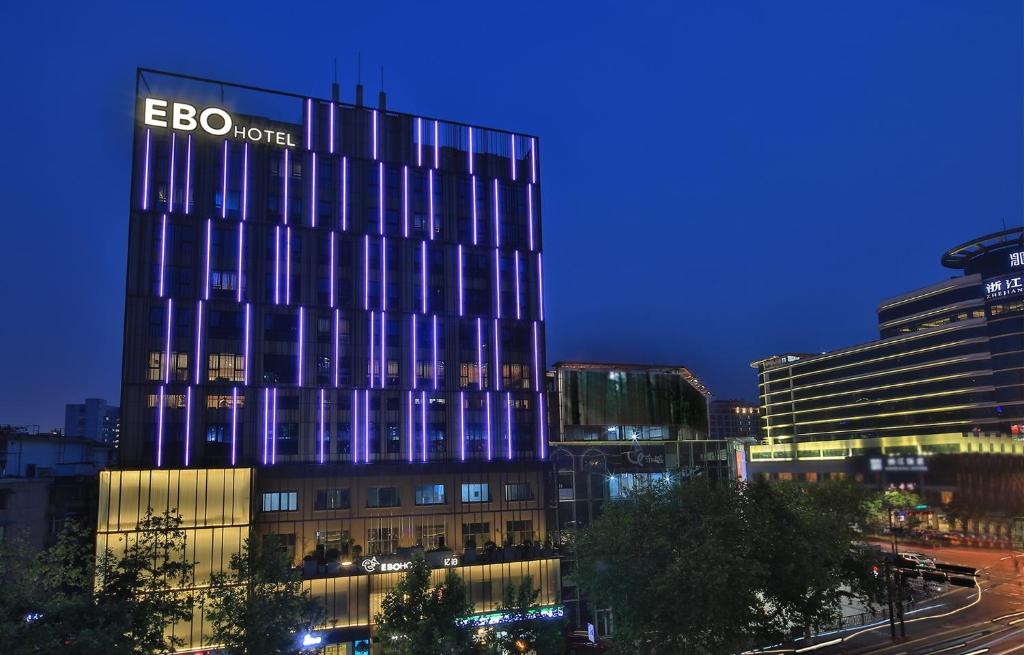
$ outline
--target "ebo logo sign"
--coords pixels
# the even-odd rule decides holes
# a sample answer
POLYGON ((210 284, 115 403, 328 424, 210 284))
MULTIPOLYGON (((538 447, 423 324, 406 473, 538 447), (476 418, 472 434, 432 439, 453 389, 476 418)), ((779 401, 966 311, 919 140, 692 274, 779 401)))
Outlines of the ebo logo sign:
POLYGON ((287 147, 296 147, 292 133, 244 125, 236 125, 231 115, 224 109, 214 106, 201 108, 182 102, 170 102, 163 99, 147 97, 144 101, 144 124, 151 127, 170 128, 179 131, 192 132, 198 129, 213 136, 230 136, 236 139, 287 147))

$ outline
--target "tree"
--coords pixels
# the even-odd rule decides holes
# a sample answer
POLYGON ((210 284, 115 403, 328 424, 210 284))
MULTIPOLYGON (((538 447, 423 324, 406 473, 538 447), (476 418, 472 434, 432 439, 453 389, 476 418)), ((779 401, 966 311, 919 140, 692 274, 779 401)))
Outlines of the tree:
POLYGON ((867 519, 866 496, 863 488, 844 481, 827 481, 815 484, 761 481, 751 482, 746 488, 748 519, 755 557, 764 576, 762 583, 763 608, 773 624, 801 628, 807 637, 816 629, 838 618, 842 600, 855 598, 868 603, 877 596, 877 582, 871 573, 872 556, 867 548, 859 544, 861 529, 867 519))
POLYGON ((67 522, 54 545, 33 556, 23 549, 9 549, 3 554, 0 575, 9 593, 3 594, 0 632, 6 653, 51 653, 135 655, 172 652, 182 641, 166 633, 174 623, 190 619, 194 593, 189 589, 195 566, 185 558, 185 532, 180 528, 182 519, 174 510, 155 515, 150 509, 138 525, 138 532, 124 539, 121 553, 107 549, 97 557, 91 532, 73 522, 67 522))
POLYGON ((879 535, 890 527, 890 512, 895 509, 910 509, 922 503, 921 497, 913 492, 894 489, 890 489, 873 493, 865 499, 866 523, 867 529, 879 535))
POLYGON ((564 644, 561 623, 550 619, 541 618, 537 615, 540 608, 537 602, 541 589, 534 588, 531 575, 524 576, 517 587, 508 582, 503 589, 503 599, 496 610, 508 616, 508 620, 498 628, 492 630, 489 642, 491 651, 498 654, 535 652, 542 655, 562 652, 564 644))
POLYGON ((213 573, 204 601, 209 605, 206 615, 213 628, 209 642, 237 655, 271 655, 295 651, 299 634, 312 629, 323 612, 319 604, 302 585, 301 573, 292 569, 287 552, 275 545, 264 544, 246 539, 239 552, 232 555, 227 572, 213 573))
POLYGON ((458 575, 449 570, 443 583, 431 587, 431 569, 422 556, 416 556, 403 578, 383 599, 380 612, 373 618, 378 627, 377 637, 383 655, 419 655, 440 654, 467 655, 478 651, 468 630, 458 625, 457 620, 472 613, 472 605, 469 601, 465 585, 458 575))
POLYGON ((614 608, 616 645, 622 652, 660 654, 731 652, 746 647, 755 636, 765 633, 758 597, 762 572, 752 550, 744 509, 746 500, 739 487, 697 480, 673 484, 661 483, 640 486, 623 500, 607 504, 596 521, 576 537, 577 577, 584 592, 596 606, 614 608))

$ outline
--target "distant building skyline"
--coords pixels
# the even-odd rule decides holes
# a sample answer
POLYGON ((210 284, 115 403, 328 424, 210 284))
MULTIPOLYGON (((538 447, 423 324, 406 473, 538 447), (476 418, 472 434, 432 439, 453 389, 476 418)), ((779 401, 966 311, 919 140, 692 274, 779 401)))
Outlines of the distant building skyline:
POLYGON ((114 445, 118 444, 120 432, 120 407, 109 405, 105 399, 99 398, 87 398, 81 403, 69 403, 65 405, 64 435, 70 437, 80 437, 94 440, 114 445))

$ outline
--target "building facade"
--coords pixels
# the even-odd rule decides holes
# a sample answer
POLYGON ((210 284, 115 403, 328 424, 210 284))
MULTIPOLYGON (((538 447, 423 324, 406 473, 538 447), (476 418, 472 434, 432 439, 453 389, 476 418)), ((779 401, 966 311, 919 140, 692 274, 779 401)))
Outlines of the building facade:
POLYGON ((898 485, 921 489, 942 503, 980 514, 994 510, 1023 511, 1018 495, 1010 494, 1024 450, 1020 437, 1024 416, 1024 230, 1017 228, 975 239, 943 254, 942 264, 963 274, 885 301, 878 308, 879 340, 816 355, 785 354, 756 361, 765 441, 750 448, 751 473, 809 479, 847 475, 880 486, 898 485))
MULTIPOLYGON (((248 508, 228 523, 233 527, 248 526, 239 536, 272 540, 291 553, 329 609, 324 641, 339 653, 370 637, 374 603, 395 582, 393 574, 418 549, 440 568, 458 567, 480 612, 489 612, 500 601, 501 586, 529 573, 553 607, 557 593, 558 559, 546 548, 547 417, 542 372, 544 371, 543 258, 537 137, 388 111, 382 98, 377 108, 140 69, 134 132, 120 447, 124 469, 104 483, 123 486, 118 476, 130 476, 130 502, 152 497, 164 504, 178 477, 216 475, 245 497, 248 508)), ((115 516, 123 495, 108 493, 101 509, 101 534, 125 535, 128 524, 103 525, 102 516, 115 516)), ((184 629, 191 648, 202 647, 202 620, 184 629)), ((198 516, 207 516, 205 503, 190 505, 198 516)), ((216 541, 220 523, 203 538, 216 541)))
POLYGON ((758 405, 741 400, 729 399, 711 400, 709 404, 709 434, 712 439, 750 439, 759 440, 761 433, 760 409, 758 405))
POLYGON ((83 403, 65 404, 65 436, 91 439, 116 446, 119 442, 120 428, 120 411, 119 407, 108 405, 104 399, 88 398, 83 403))
MULTIPOLYGON (((743 447, 731 441, 710 439, 708 433, 708 390, 686 367, 578 362, 561 362, 554 364, 548 376, 551 429, 550 453, 556 477, 557 497, 554 520, 559 540, 568 539, 571 532, 588 526, 600 513, 605 504, 622 498, 636 486, 682 479, 733 480, 743 473, 743 447)), ((601 637, 613 633, 612 610, 591 606, 580 593, 572 574, 572 554, 566 554, 561 594, 570 626, 584 630, 590 622, 601 637)))

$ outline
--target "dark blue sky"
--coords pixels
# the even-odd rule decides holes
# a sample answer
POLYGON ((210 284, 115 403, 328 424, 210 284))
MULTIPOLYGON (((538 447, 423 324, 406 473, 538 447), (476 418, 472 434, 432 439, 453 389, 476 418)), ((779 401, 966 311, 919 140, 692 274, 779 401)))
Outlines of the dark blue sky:
POLYGON ((785 350, 819 351, 876 337, 874 311, 880 299, 941 280, 940 252, 973 236, 1022 223, 1022 10, 1020 0, 831 2, 685 2, 351 3, 15 3, 7 9, 1 54, 4 74, 2 179, 4 235, 0 246, 0 423, 62 425, 63 404, 89 396, 119 398, 132 99, 135 67, 141 65, 323 96, 328 96, 333 57, 338 57, 343 100, 352 101, 357 52, 361 51, 368 98, 376 97, 379 64, 385 66, 390 108, 536 133, 542 140, 549 362, 570 358, 687 364, 721 397, 756 396, 751 360, 785 350))

